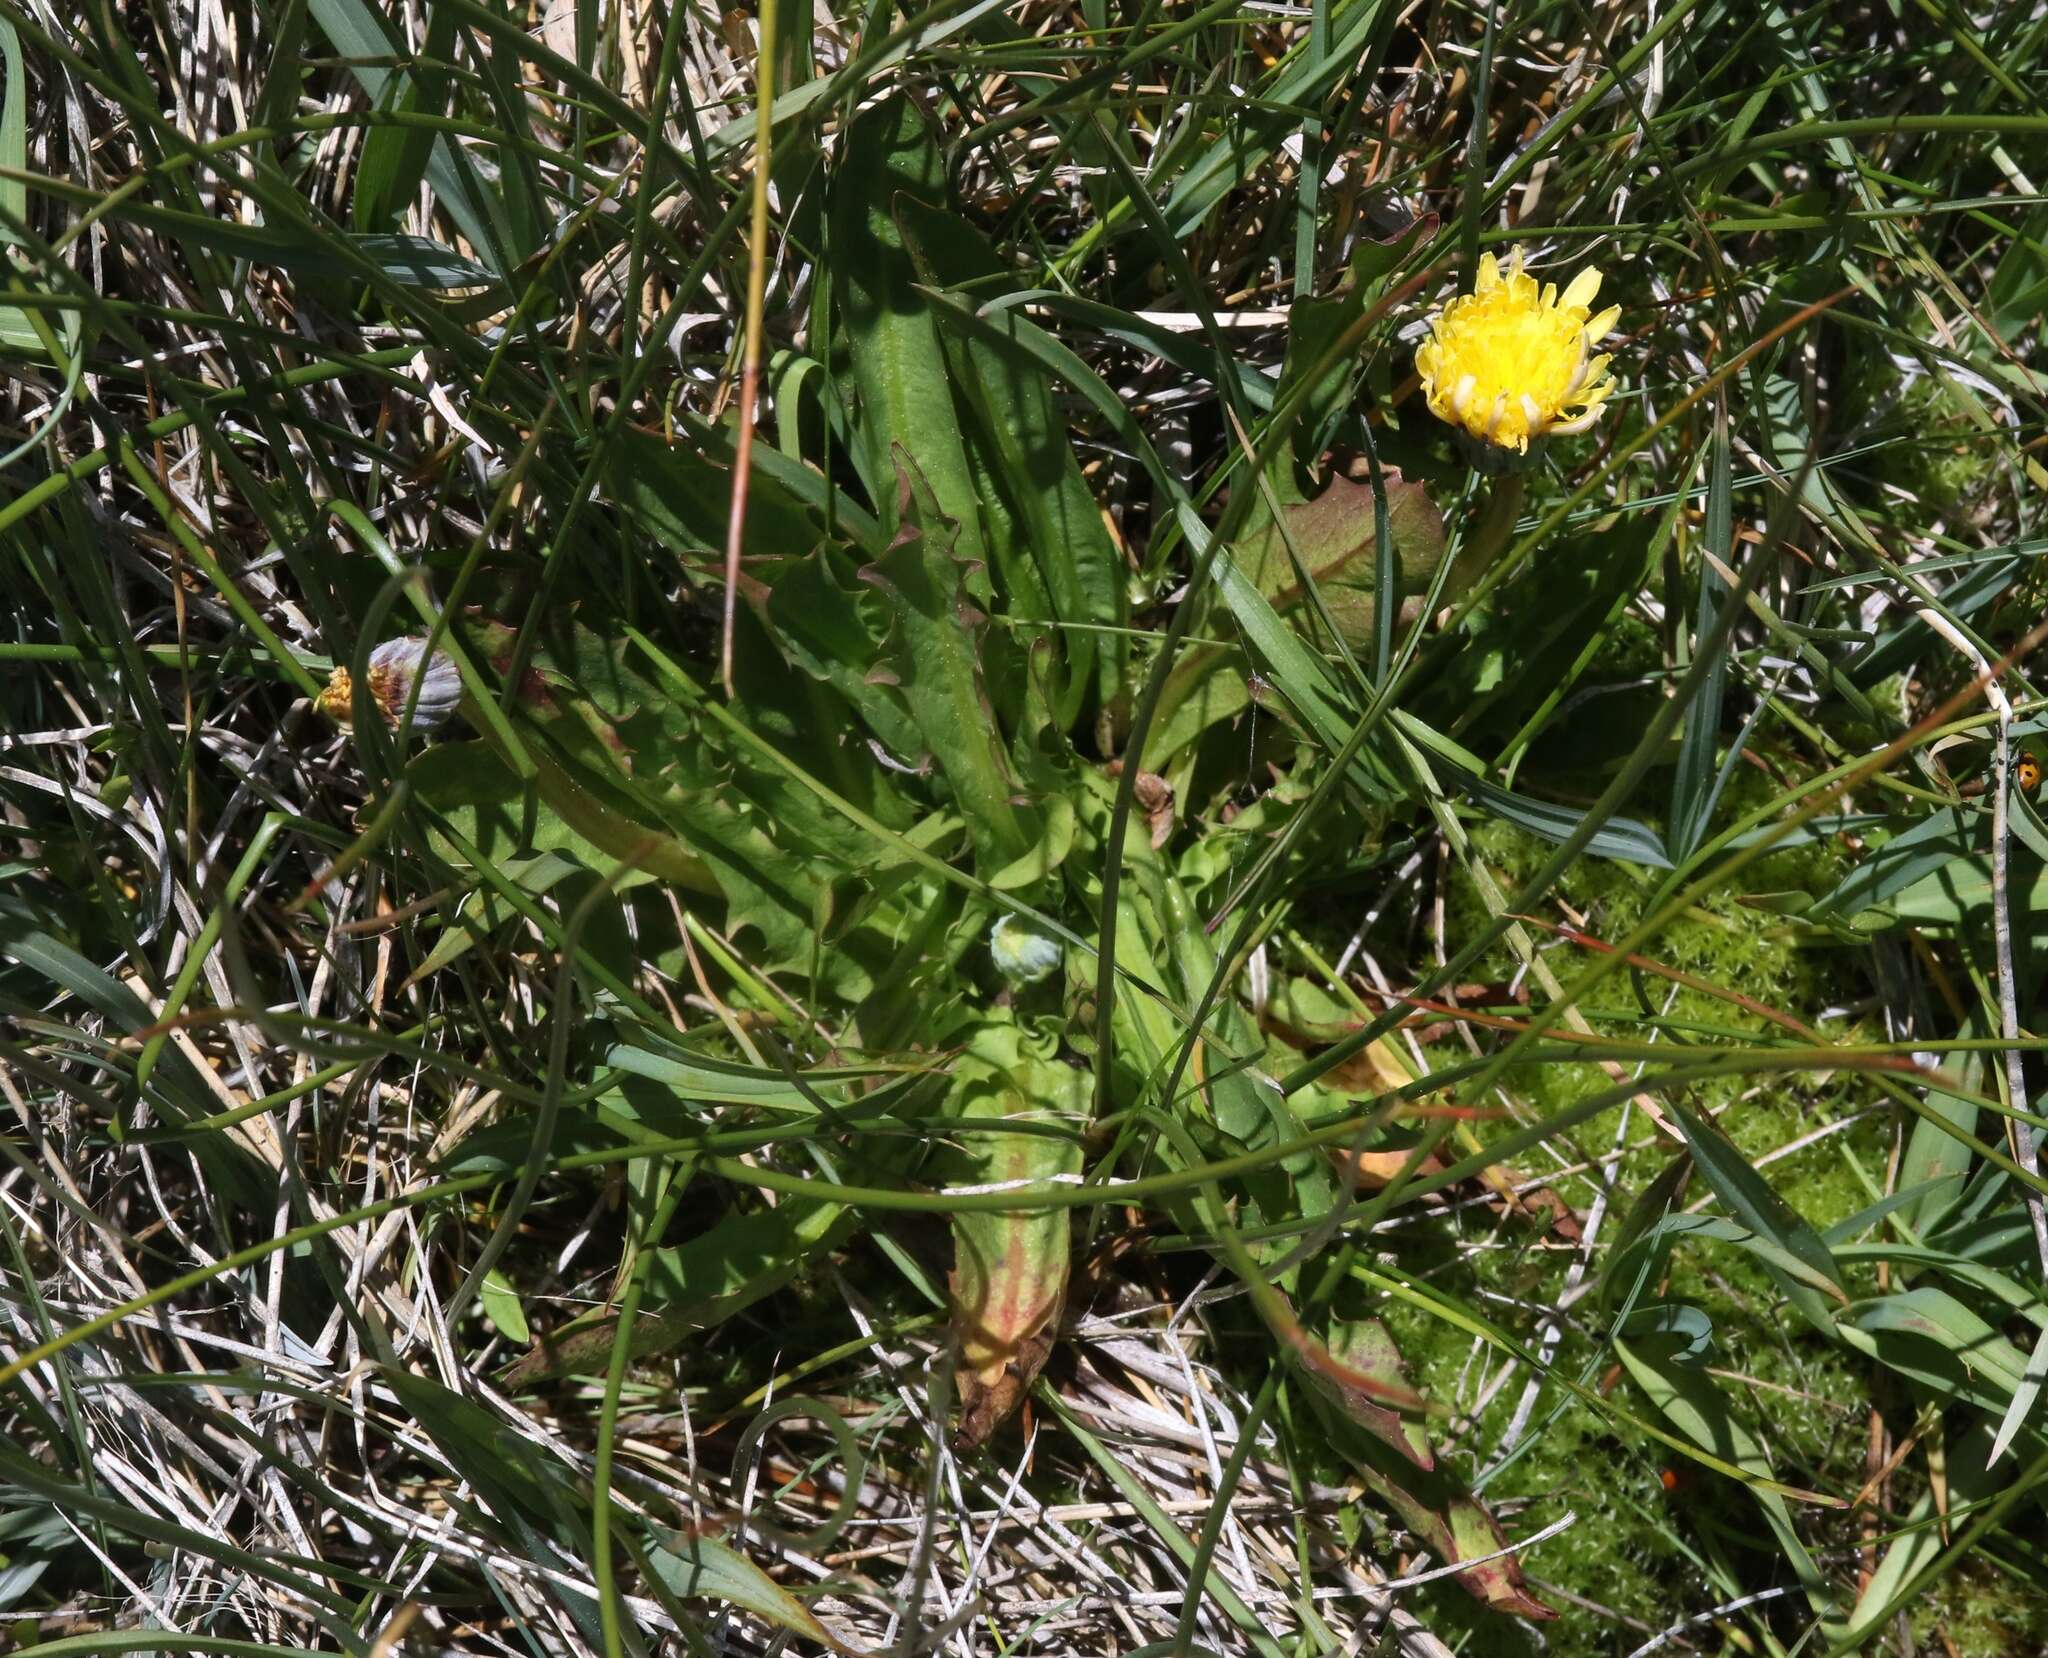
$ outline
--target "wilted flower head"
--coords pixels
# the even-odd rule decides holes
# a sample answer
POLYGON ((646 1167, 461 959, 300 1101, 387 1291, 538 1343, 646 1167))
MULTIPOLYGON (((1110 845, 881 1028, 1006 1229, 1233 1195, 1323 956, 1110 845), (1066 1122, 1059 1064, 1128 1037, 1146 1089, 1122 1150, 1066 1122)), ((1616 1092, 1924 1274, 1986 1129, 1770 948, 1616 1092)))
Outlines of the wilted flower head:
POLYGON ((1613 388, 1606 355, 1592 355, 1593 346, 1610 331, 1619 315, 1618 306, 1590 315, 1602 279, 1597 269, 1582 270, 1562 292, 1523 273, 1523 252, 1517 247, 1504 274, 1492 253, 1481 256, 1474 292, 1454 298, 1431 322, 1431 336, 1416 352, 1415 363, 1431 412, 1485 445, 1526 454, 1532 441, 1551 433, 1575 433, 1590 427, 1613 388))
MULTIPOLYGON (((415 676, 420 682, 413 717, 414 729, 430 733, 446 723, 459 703, 463 686, 451 657, 437 650, 427 659, 424 639, 410 638, 386 642, 372 651, 367 668, 367 689, 389 726, 395 729, 413 695, 415 676)), ((320 710, 342 725, 353 723, 353 684, 348 668, 338 665, 317 701, 320 710)))
POLYGON ((1024 985, 1039 982, 1051 974, 1060 963, 1062 951, 1058 940, 1040 932, 1013 916, 1005 914, 994 923, 989 936, 989 951, 998 972, 1013 984, 1024 985))

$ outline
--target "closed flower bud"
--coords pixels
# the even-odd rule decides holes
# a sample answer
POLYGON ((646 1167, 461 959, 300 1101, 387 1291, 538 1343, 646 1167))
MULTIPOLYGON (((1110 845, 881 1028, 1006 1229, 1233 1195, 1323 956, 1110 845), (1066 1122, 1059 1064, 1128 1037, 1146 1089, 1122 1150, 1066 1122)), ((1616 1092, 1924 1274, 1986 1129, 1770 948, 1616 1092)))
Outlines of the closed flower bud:
MULTIPOLYGON (((424 639, 408 638, 386 642, 371 652, 367 672, 367 689, 388 725, 395 730, 409 703, 413 706, 413 728, 420 733, 431 733, 444 725, 457 708, 463 692, 460 677, 451 658, 438 650, 428 657, 424 639)), ((347 667, 337 666, 317 702, 321 711, 342 725, 353 723, 353 682, 347 667)))
POLYGON ((989 950, 997 971, 1015 986, 1036 983, 1048 977, 1060 964, 1062 953, 1060 942, 1006 913, 995 922, 989 936, 989 950))

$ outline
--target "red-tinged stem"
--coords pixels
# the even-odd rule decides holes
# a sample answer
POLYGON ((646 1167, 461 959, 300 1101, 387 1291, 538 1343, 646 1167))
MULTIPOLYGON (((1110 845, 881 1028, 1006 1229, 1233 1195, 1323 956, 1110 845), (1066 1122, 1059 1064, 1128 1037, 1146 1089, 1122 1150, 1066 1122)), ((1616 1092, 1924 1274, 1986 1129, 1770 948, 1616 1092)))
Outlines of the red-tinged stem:
POLYGON ((725 554, 725 585, 721 646, 721 681, 728 699, 733 696, 733 656, 736 604, 758 395, 767 265, 768 199, 773 134, 774 56, 777 49, 777 0, 760 0, 756 58, 757 116, 746 311, 735 467, 725 554))

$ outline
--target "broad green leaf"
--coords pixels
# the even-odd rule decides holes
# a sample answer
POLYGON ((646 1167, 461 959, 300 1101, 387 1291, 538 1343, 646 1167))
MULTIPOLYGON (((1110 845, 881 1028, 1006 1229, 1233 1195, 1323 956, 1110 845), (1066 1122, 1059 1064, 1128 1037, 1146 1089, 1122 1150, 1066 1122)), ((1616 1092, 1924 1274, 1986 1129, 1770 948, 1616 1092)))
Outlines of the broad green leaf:
MULTIPOLYGON (((1917 1194, 1903 1212, 1903 1220, 1922 1236, 1941 1223, 1963 1194, 1963 1181, 1975 1156, 1967 1146, 1926 1117, 1915 1113, 1909 1127, 1897 1177, 1899 1190, 1917 1194)), ((1923 1098, 1927 1112, 1965 1134, 1976 1134, 1980 1110, 1974 1101, 1961 1098, 1929 1085, 1923 1098)), ((1979 1055, 1960 1053, 1947 1056, 1943 1070, 1971 1088, 1981 1084, 1985 1064, 1979 1055)), ((1957 1035, 1967 1038, 1988 1035, 1989 1023, 1982 1003, 1971 1002, 1957 1035)))
POLYGON ((1177 760, 1211 728, 1236 718, 1253 704, 1248 679, 1250 666, 1244 653, 1236 647, 1205 644, 1186 647, 1170 670, 1160 698, 1159 710, 1146 737, 1145 769, 1165 775, 1174 771, 1177 760))
MULTIPOLYGON (((1577 831, 1585 816, 1584 812, 1509 790, 1468 772, 1457 779, 1474 802, 1493 815, 1553 844, 1562 845, 1577 831)), ((1638 820, 1611 815, 1585 844, 1592 854, 1662 869, 1673 868, 1673 861, 1656 832, 1638 820)))
POLYGON ((1865 1650, 1865 1643, 1880 1635, 1882 1625, 1890 1620, 1890 1602, 1913 1577, 1943 1551, 1944 1542, 1937 1515, 1933 1489, 1922 1489, 1874 1572, 1872 1572, 1846 1622, 1841 1639, 1850 1650, 1865 1650))
POLYGON ((711 1537, 664 1534, 667 1540, 648 1551, 648 1563, 671 1593, 682 1599, 716 1600, 736 1606, 767 1622, 842 1654, 858 1654, 864 1651, 838 1634, 746 1557, 711 1537))
POLYGON ((833 687, 857 712, 870 731, 899 763, 909 763, 922 746, 916 723, 887 688, 870 678, 882 642, 863 615, 857 594, 842 583, 833 559, 824 547, 807 557, 791 560, 776 573, 765 612, 777 645, 794 666, 833 687))
MULTIPOLYGON (((1173 1109, 1184 1115, 1191 1159, 1203 1150, 1225 1155, 1251 1147, 1300 1141, 1307 1132, 1292 1102, 1261 1068, 1267 1057, 1266 1039, 1228 982, 1220 982, 1217 950, 1178 872, 1153 848, 1142 824, 1127 824, 1125 844, 1127 911, 1143 937, 1146 959, 1168 966, 1188 1025, 1207 1006, 1199 1033, 1178 1022, 1159 1032, 1159 1052, 1181 1078, 1173 1109)), ((1336 1200, 1337 1179, 1327 1154, 1306 1148, 1277 1165, 1246 1177, 1240 1223, 1324 1216, 1336 1200)), ((1302 1269, 1298 1254, 1282 1239, 1254 1247, 1254 1257, 1286 1258, 1287 1265, 1272 1279, 1273 1288, 1286 1293, 1295 1289, 1302 1269)), ((1274 1303, 1262 1303, 1261 1315, 1275 1322, 1274 1303)))
MULTIPOLYGON (((1021 319, 1014 311, 934 307, 961 391, 998 469, 998 488, 1020 545, 994 548, 999 568, 1017 559, 1030 561, 1049 606, 1043 619, 1082 625, 1060 639, 1076 697, 1092 676, 1097 702, 1107 703, 1121 688, 1122 641, 1112 632, 1092 633, 1087 628, 1118 629, 1126 622, 1126 570, 1071 448, 1069 420, 1052 398, 1049 374, 1017 338, 1021 319)), ((895 219, 923 281, 953 290, 978 307, 996 295, 1017 290, 1015 275, 959 216, 905 194, 897 197, 895 219)), ((1025 583, 1006 580, 1009 614, 1031 620, 1037 613, 1019 608, 1025 583)), ((1063 700, 1055 716, 1063 728, 1075 718, 1076 705, 1063 700)))
MULTIPOLYGON (((572 623, 548 628, 545 654, 526 672, 518 702, 519 729, 537 768, 536 791, 562 822, 605 854, 600 870, 624 864, 688 890, 724 897, 729 930, 752 929, 763 943, 757 966, 772 972, 794 967, 815 972, 820 983, 853 998, 868 993, 874 972, 894 957, 887 941, 853 930, 839 933, 837 949, 820 949, 820 926, 835 870, 851 875, 871 860, 868 841, 857 836, 830 846, 804 842, 800 828, 733 785, 731 763, 704 727, 701 690, 679 677, 674 697, 641 676, 628 662, 628 647, 572 623)), ((478 655, 505 673, 511 668, 511 630, 488 623, 465 628, 478 655)))
POLYGON ((531 1335, 520 1298, 516 1290, 500 1271, 494 1268, 486 1274, 478 1295, 482 1310, 493 1326, 510 1341, 521 1344, 530 1341, 531 1335))
MULTIPOLYGON (((628 1359, 637 1362, 675 1349, 691 1337, 719 1325, 786 1286, 852 1229, 853 1217, 840 1205, 798 1197, 766 1210, 729 1214, 684 1244, 657 1249, 650 1260, 646 1295, 628 1342, 628 1359)), ((549 1377, 605 1371, 618 1338, 618 1314, 608 1307, 586 1315, 544 1336, 500 1377, 506 1387, 524 1386, 549 1377)))
POLYGON ((388 277, 401 285, 442 289, 498 286, 499 279, 487 268, 428 238, 402 233, 364 234, 347 237, 348 245, 379 268, 388 277))
POLYGON ((798 1073, 798 1082, 776 1069, 747 1066, 720 1057, 645 1046, 645 1037, 636 1042, 622 1042, 607 1050, 606 1063, 615 1069, 659 1084, 689 1101, 789 1109, 812 1113, 821 1099, 837 1107, 873 1101, 891 1086, 897 1071, 889 1067, 808 1068, 798 1073))
MULTIPOLYGON (((615 434, 607 451, 607 479, 611 496, 663 543, 680 552, 723 557, 732 492, 732 470, 709 459, 686 436, 673 443, 642 429, 627 427, 615 434)), ((825 539, 825 519, 788 494, 778 480, 757 465, 749 478, 745 555, 796 557, 811 551, 825 539)))
POLYGON ((1144 424, 1114 388, 1067 344, 1023 316, 1020 303, 1036 291, 1026 290, 973 309, 948 294, 930 291, 931 304, 960 313, 948 322, 955 327, 974 328, 983 312, 1016 312, 1015 322, 1005 319, 1003 336, 1082 398, 1115 437, 1135 454, 1162 498, 1185 511, 1188 494, 1176 474, 1164 463, 1151 441, 1144 424))
POLYGON ((1615 1327, 1615 1334, 1629 1341, 1640 1353, 1655 1356, 1680 1369, 1697 1369, 1705 1366, 1713 1351, 1714 1333, 1710 1319, 1702 1309, 1682 1302, 1663 1301, 1631 1307, 1615 1327))
POLYGON ((11 226, 28 222, 28 185, 25 177, 26 163, 27 83, 19 33, 11 20, 0 19, 0 68, 5 74, 4 98, 0 98, 0 165, 6 172, 0 179, 0 246, 18 246, 19 237, 11 226))
MULTIPOLYGON (((754 478, 768 480, 787 501, 796 503, 821 523, 830 524, 833 534, 855 548, 877 553, 887 545, 888 535, 880 521, 856 500, 852 492, 820 474, 815 467, 790 458, 767 444, 756 444, 751 452, 754 478)), ((730 422, 710 423, 686 412, 677 417, 678 436, 729 473, 737 461, 736 435, 730 422)), ((717 545, 722 553, 724 532, 722 517, 717 545)), ((799 550, 797 546, 774 549, 787 555, 799 550)))
MULTIPOLYGON (((1987 924, 1995 894, 1991 859, 1988 853, 1955 859, 1894 895, 1880 912, 1899 925, 1980 926, 1987 924)), ((2014 857, 2009 873, 2008 902, 2013 913, 2030 915, 2048 912, 2048 868, 2034 863, 2031 858, 2014 857)))
POLYGON ((892 529, 902 503, 897 491, 898 452, 906 453, 926 482, 940 512, 957 526, 958 550, 965 561, 985 569, 990 559, 979 521, 979 500, 960 435, 960 418, 928 299, 921 295, 892 210, 900 193, 934 205, 943 205, 943 161, 913 101, 899 92, 857 115, 839 140, 839 162, 828 191, 833 284, 846 351, 847 380, 858 396, 853 422, 862 439, 857 456, 872 499, 892 529))
MULTIPOLYGON (((537 854, 564 853, 602 875, 632 864, 617 880, 622 888, 661 878, 695 891, 714 890, 704 863, 660 827, 630 815, 598 778, 583 775, 544 750, 532 753, 538 768, 535 788, 531 793, 487 740, 438 744, 413 758, 407 770, 419 804, 443 816, 494 863, 519 863, 537 854)), ((452 845, 442 848, 451 861, 461 862, 452 845)))
POLYGON ((901 531, 887 553, 861 571, 862 578, 882 594, 889 619, 885 661, 906 707, 967 821, 978 854, 986 867, 1001 869, 1025 853, 1035 832, 1015 801, 1017 790, 986 693, 979 644, 987 623, 969 594, 963 562, 956 550, 956 530, 923 480, 898 453, 901 531))
POLYGON ((1383 289, 1386 277, 1420 244, 1435 235, 1440 221, 1434 213, 1424 213, 1387 240, 1360 235, 1339 292, 1297 299, 1289 309, 1286 350, 1278 380, 1271 385, 1270 400, 1284 403, 1297 398, 1294 417, 1269 473, 1277 490, 1290 499, 1294 493, 1296 463, 1310 460, 1334 439, 1334 417, 1343 411, 1344 396, 1359 365, 1355 356, 1344 357, 1325 367, 1314 386, 1303 386, 1383 289))
MULTIPOLYGON (((0 70, 5 76, 4 100, 0 100, 0 249, 17 245, 18 239, 11 225, 28 222, 26 118, 27 114, 27 79, 19 35, 12 21, 0 17, 0 70)), ((42 337, 19 306, 0 306, 0 343, 17 352, 40 355, 45 351, 42 337)), ((12 261, 0 255, 0 271, 9 267, 12 261)))
POLYGON ((1745 1250, 1767 1266, 1781 1282, 1796 1283, 1843 1304, 1847 1298, 1837 1279, 1793 1250, 1781 1246, 1749 1227, 1723 1217, 1676 1213, 1653 1226, 1626 1250, 1618 1250, 1610 1256, 1607 1270, 1616 1284, 1631 1282, 1638 1274, 1642 1263, 1631 1256, 1635 1247, 1661 1252, 1670 1245, 1692 1240, 1726 1243, 1745 1250))
MULTIPOLYGON (((1260 1096, 1277 1094, 1271 1087, 1256 1087, 1244 1072, 1242 1061, 1263 1054, 1263 1041, 1249 1034, 1243 1011, 1227 990, 1215 997, 1204 1028, 1196 1037, 1179 1021, 1165 1021, 1158 1027, 1156 1067, 1178 1066, 1188 1105, 1174 1104, 1227 1135, 1235 1148, 1268 1136, 1274 1121, 1260 1096)), ((1214 950, 1195 915, 1185 888, 1150 842, 1141 822, 1125 824, 1123 917, 1141 942, 1137 960, 1158 965, 1187 1021, 1209 993, 1218 967, 1214 950)), ((1123 928, 1119 927, 1119 960, 1126 960, 1123 928)))
POLYGON ((2048 310, 2048 210, 2036 204, 2021 218, 1986 287, 1986 294, 1992 325, 2003 339, 2016 340, 2048 310))
MULTIPOLYGON (((1398 707, 1391 714, 1392 721, 1417 747, 1429 753, 1434 767, 1448 771, 1460 787, 1483 809, 1553 844, 1563 844, 1580 829, 1585 813, 1520 794, 1486 780, 1478 758, 1398 707)), ((1656 832, 1634 820, 1614 815, 1606 820, 1586 844, 1588 852, 1659 868, 1672 868, 1671 860, 1656 832)))
POLYGON ((1845 1341, 1903 1375, 1934 1389, 1939 1396, 1966 1398, 2001 1418, 2026 1374, 2027 1357, 1966 1304, 1939 1288, 1922 1286, 1859 1304, 1839 1326, 1845 1341))
POLYGON ((2025 1207, 2018 1199, 2020 1187, 2014 1177, 1995 1165, 1980 1162, 1965 1179, 1962 1191, 1953 1208, 1939 1217, 1930 1227, 1924 1240, 1931 1247, 1972 1263, 2012 1258, 2016 1251, 2032 1251, 2032 1231, 2025 1207))
POLYGON ((1878 1224, 1885 1216, 1923 1202, 1936 1191, 1946 1191, 1951 1204, 1960 1188, 1962 1170, 1940 1174, 1933 1179, 1906 1185, 1825 1229, 1821 1236, 1840 1261, 1850 1260, 1860 1235, 1878 1224))
MULTIPOLYGON (((389 231, 417 193, 433 157, 437 133, 422 127, 378 125, 365 132, 350 205, 356 229, 367 232, 389 231)), ((445 114, 451 73, 443 65, 453 64, 457 23, 453 7, 429 7, 424 18, 425 34, 419 59, 386 76, 379 97, 383 109, 429 114, 445 114)))
MULTIPOLYGON (((1310 734, 1333 752, 1344 747, 1354 720, 1340 708, 1331 676, 1225 548, 1214 553, 1213 575, 1218 591, 1278 689, 1310 734)), ((1359 754, 1351 775, 1368 798, 1386 800, 1394 795, 1393 783, 1373 767, 1369 754, 1359 754)))
MULTIPOLYGON (((407 989, 458 961, 509 919, 513 911, 489 889, 480 888, 464 898, 456 923, 447 926, 417 967, 404 980, 407 989)), ((548 850, 532 857, 494 859, 498 872, 532 896, 538 897, 553 889, 561 881, 593 867, 587 860, 548 850)), ((478 844, 477 823, 473 808, 457 808, 468 840, 478 844)))
POLYGON ((729 1215, 687 1243, 654 1251, 647 1292, 649 1305, 688 1314, 707 1327, 735 1315, 826 1255, 847 1232, 851 1217, 844 1205, 802 1196, 787 1196, 773 1208, 729 1215))
POLYGON ((435 289, 496 287, 500 280, 492 270, 431 239, 402 233, 332 235, 309 223, 304 225, 244 224, 234 220, 207 217, 140 201, 118 207, 117 215, 177 240, 231 258, 306 275, 348 278, 355 273, 350 261, 336 256, 336 245, 347 248, 401 286, 435 289))
MULTIPOLYGON (((884 729, 899 735, 908 724, 888 700, 886 687, 865 684, 877 655, 872 650, 861 663, 859 682, 850 663, 828 680, 802 670, 804 655, 791 650, 757 605, 747 605, 735 615, 734 711, 776 754, 780 764, 763 764, 749 751, 733 755, 733 783, 777 825, 777 839, 814 848, 839 867, 877 870, 900 862, 891 844, 852 823, 792 776, 791 767, 834 792, 890 831, 905 832, 931 816, 931 791, 925 780, 889 769, 866 743, 849 740, 847 690, 858 682, 860 712, 886 711, 884 729)), ((920 752, 913 726, 908 754, 920 752)))
POLYGON ((1043 825, 1038 843, 1012 863, 988 878, 988 885, 997 891, 1010 891, 1030 887, 1044 880, 1063 863, 1074 846, 1078 822, 1072 799, 1063 795, 1056 795, 1045 801, 1043 825))
POLYGON ((1669 1241, 1642 1258, 1626 1276, 1615 1271, 1611 1263, 1631 1251, 1638 1242, 1651 1236, 1664 1219, 1673 1213, 1686 1188, 1693 1166, 1689 1152, 1681 1151, 1660 1169, 1624 1212, 1610 1242, 1609 1264, 1603 1267, 1598 1293, 1603 1304, 1622 1305, 1661 1279, 1669 1241))
MULTIPOLYGON (((1303 619, 1307 580, 1313 581, 1345 644, 1355 651, 1371 650, 1376 608, 1376 492, 1369 482, 1337 475, 1312 501, 1282 502, 1278 520, 1262 508, 1240 541, 1237 556, 1241 568, 1278 610, 1303 619)), ((1421 606, 1446 549, 1445 525, 1425 486, 1386 467, 1383 479, 1401 601, 1400 626, 1410 628, 1420 619, 1421 606)), ((1442 592, 1446 603, 1460 599, 1480 570, 1469 555, 1452 568, 1442 592)), ((1483 557, 1487 549, 1474 540, 1470 552, 1483 557)))
MULTIPOLYGON (((1919 1247, 1901 1243, 1877 1242, 1846 1247, 1837 1253, 1843 1262, 1889 1261, 1908 1268, 1915 1283, 1931 1282, 1928 1272, 1964 1290, 1977 1292, 2004 1307, 2008 1312, 2041 1327, 2048 1327, 2048 1302, 2011 1275, 1972 1257, 1936 1247, 1919 1247)), ((2024 1209, 2017 1218, 2025 1226, 2024 1209)))

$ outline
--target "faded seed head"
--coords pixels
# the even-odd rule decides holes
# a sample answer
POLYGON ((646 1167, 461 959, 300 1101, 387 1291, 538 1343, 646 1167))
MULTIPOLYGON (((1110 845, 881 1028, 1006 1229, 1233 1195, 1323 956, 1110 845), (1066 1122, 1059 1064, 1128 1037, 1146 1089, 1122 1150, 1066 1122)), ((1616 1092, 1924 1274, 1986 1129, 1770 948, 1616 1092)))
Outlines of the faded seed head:
MULTIPOLYGON (((395 730, 409 702, 413 702, 415 678, 419 681, 412 723, 416 731, 429 734, 444 725, 459 705, 462 689, 459 675, 450 656, 437 650, 428 658, 424 639, 408 638, 386 642, 372 651, 365 679, 370 695, 389 726, 395 730)), ((317 700, 319 710, 340 724, 350 725, 353 717, 353 681, 348 669, 338 665, 317 700)))

